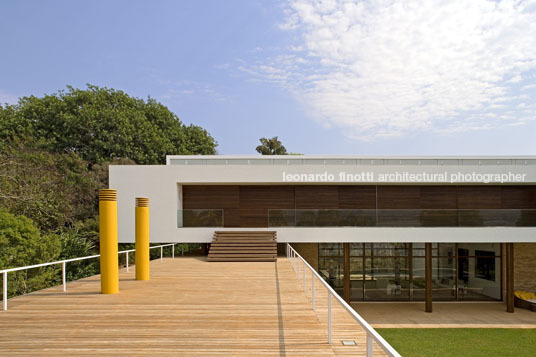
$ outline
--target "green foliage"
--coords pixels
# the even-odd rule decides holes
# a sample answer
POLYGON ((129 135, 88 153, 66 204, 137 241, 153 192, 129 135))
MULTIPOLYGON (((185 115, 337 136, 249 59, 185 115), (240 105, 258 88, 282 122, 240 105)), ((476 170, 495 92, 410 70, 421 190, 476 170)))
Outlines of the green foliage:
POLYGON ((87 163, 79 158, 76 154, 70 153, 62 154, 50 153, 40 149, 4 146, 0 151, 0 206, 6 208, 12 213, 24 215, 32 219, 38 227, 46 232, 53 231, 72 224, 76 221, 86 219, 95 215, 96 208, 95 203, 98 184, 95 177, 88 171, 87 163))
MULTIPOLYGON (((132 97, 121 91, 89 85, 84 89, 71 88, 38 98, 33 96, 21 98, 16 105, 0 105, 0 268, 25 266, 38 263, 98 254, 98 206, 97 189, 108 187, 108 165, 159 164, 164 163, 166 154, 215 154, 216 141, 201 127, 183 124, 167 107, 150 98, 144 100, 132 97)), ((13 296, 61 283, 61 265, 9 273, 9 295, 13 296)), ((72 281, 99 272, 99 260, 67 263, 67 279, 72 281)), ((159 257, 159 249, 153 249, 150 256, 159 257)), ((189 250, 194 246, 185 245, 182 249, 189 250)))
MULTIPOLYGON (((96 255, 95 246, 92 240, 85 237, 78 226, 74 228, 68 229, 60 234, 61 248, 61 252, 59 260, 96 255)), ((66 279, 69 281, 76 280, 96 274, 99 270, 99 259, 97 258, 80 261, 67 263, 66 268, 66 279)))
POLYGON ((269 139, 263 137, 263 138, 259 139, 262 145, 257 146, 256 149, 257 152, 263 155, 287 155, 286 148, 282 145, 281 141, 279 141, 277 136, 269 139))
MULTIPOLYGON (((17 216, 10 213, 4 209, 0 209, 0 269, 4 269, 36 264, 53 261, 57 259, 61 250, 61 243, 59 237, 53 234, 47 235, 41 235, 38 229, 31 220, 23 216, 17 216)), ((43 288, 48 286, 58 278, 58 267, 42 267, 16 272, 8 273, 8 288, 9 296, 17 295, 43 288)))
POLYGON ((411 328, 407 329, 385 328, 376 330, 403 356, 427 357, 440 356, 502 357, 511 356, 533 356, 536 349, 536 329, 492 328, 411 328))
POLYGON ((0 113, 0 140, 29 142, 54 153, 74 153, 91 164, 109 161, 119 158, 128 158, 139 164, 164 164, 166 154, 215 154, 216 141, 203 129, 195 125, 186 126, 165 106, 150 98, 146 101, 132 97, 121 91, 91 85, 87 85, 87 89, 78 89, 68 86, 66 90, 39 98, 33 96, 20 98, 18 105, 6 106, 0 113))

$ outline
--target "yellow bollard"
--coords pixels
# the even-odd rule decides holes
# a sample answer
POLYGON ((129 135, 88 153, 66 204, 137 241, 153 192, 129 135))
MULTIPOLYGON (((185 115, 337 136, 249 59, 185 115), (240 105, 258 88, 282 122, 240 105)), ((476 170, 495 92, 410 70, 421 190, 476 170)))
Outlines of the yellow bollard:
POLYGON ((101 281, 101 293, 106 294, 113 294, 118 293, 119 288, 118 265, 118 234, 117 211, 117 191, 113 189, 101 189, 99 192, 99 214, 100 236, 100 259, 101 281))
POLYGON ((135 256, 136 280, 149 280, 150 276, 149 271, 149 242, 150 238, 149 233, 149 198, 136 197, 135 218, 135 256))

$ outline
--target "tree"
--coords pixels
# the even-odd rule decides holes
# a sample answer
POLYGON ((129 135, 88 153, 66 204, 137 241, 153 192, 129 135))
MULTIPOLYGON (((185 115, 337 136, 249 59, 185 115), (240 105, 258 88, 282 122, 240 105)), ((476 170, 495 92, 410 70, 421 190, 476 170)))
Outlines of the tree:
POLYGON ((286 148, 282 145, 281 141, 279 141, 277 136, 269 139, 263 137, 259 139, 262 145, 257 146, 256 149, 257 152, 263 155, 287 155, 286 148))
POLYGON ((88 171, 88 164, 73 153, 58 154, 28 147, 10 147, 0 144, 0 206, 6 208, 12 213, 27 216, 44 232, 52 232, 72 225, 76 222, 92 218, 96 215, 97 209, 96 205, 97 189, 99 185, 97 177, 88 171))
POLYGON ((186 126, 165 106, 150 97, 146 101, 132 97, 123 92, 87 84, 87 89, 78 89, 68 86, 66 90, 38 98, 34 96, 20 98, 18 104, 0 108, 0 140, 11 142, 16 141, 28 142, 41 148, 56 153, 74 153, 91 164, 100 163, 118 158, 128 158, 139 164, 161 164, 165 162, 165 156, 175 154, 215 154, 216 141, 203 129, 195 125, 186 126))
MULTIPOLYGON (((0 209, 0 269, 5 269, 15 267, 37 264, 45 262, 53 261, 58 258, 61 248, 61 244, 59 236, 53 234, 47 235, 41 235, 38 229, 31 220, 23 216, 14 215, 8 212, 4 209, 0 209)), ((42 267, 16 272, 8 273, 8 288, 9 296, 18 295, 49 286, 51 282, 57 281, 59 272, 58 267, 42 267)))

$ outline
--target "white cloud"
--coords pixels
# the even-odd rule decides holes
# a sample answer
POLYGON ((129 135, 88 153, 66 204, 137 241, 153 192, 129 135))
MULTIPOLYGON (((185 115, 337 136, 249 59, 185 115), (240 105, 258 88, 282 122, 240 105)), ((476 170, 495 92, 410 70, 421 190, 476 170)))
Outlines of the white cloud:
POLYGON ((536 113, 503 113, 508 109, 528 100, 517 95, 519 88, 532 88, 534 76, 528 75, 536 70, 536 1, 439 0, 405 1, 378 0, 362 1, 335 1, 294 0, 290 2, 285 12, 287 18, 280 27, 300 39, 286 53, 241 68, 260 79, 276 83, 289 90, 304 104, 311 116, 325 125, 343 127, 350 137, 369 138, 394 136, 417 130, 444 132, 486 129, 523 122, 536 113))

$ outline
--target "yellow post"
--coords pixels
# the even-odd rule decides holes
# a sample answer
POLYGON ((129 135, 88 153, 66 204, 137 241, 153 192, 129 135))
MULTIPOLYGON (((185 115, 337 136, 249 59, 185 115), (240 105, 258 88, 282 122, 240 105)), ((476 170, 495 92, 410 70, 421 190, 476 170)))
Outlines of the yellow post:
POLYGON ((117 211, 117 191, 113 189, 101 189, 99 192, 99 214, 100 236, 100 259, 101 281, 101 293, 106 294, 113 294, 118 293, 119 288, 118 265, 118 234, 117 211))
POLYGON ((150 275, 149 272, 149 238, 150 240, 149 231, 149 198, 136 197, 135 218, 135 256, 136 280, 149 280, 150 275))

